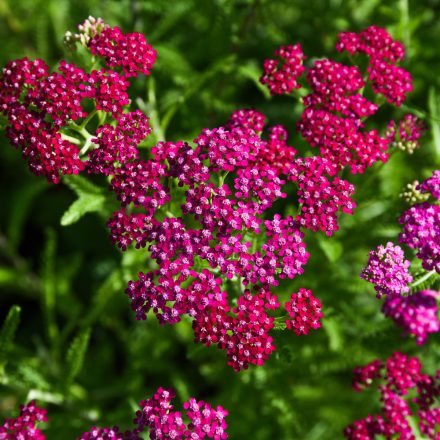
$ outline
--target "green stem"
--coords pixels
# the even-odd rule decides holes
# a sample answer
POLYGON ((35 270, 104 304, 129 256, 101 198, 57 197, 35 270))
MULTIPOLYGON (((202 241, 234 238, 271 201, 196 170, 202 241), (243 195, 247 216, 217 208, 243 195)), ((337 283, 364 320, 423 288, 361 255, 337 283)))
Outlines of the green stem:
POLYGON ((86 140, 92 137, 93 137, 86 129, 85 127, 81 125, 77 125, 77 124, 72 122, 68 127, 71 130, 76 132, 82 136, 86 140))
POLYGON ((410 287, 413 288, 422 283, 436 274, 436 270, 431 270, 433 271, 428 272, 422 277, 413 283, 410 284, 410 287))
POLYGON ((219 187, 221 187, 224 183, 225 180, 229 173, 229 171, 226 172, 226 173, 222 175, 220 172, 219 177, 219 187))
POLYGON ((94 117, 94 116, 99 112, 95 109, 94 108, 84 120, 81 125, 80 124, 81 129, 85 129, 89 123, 94 117))
POLYGON ((80 140, 76 138, 63 133, 61 133, 61 137, 65 140, 66 140, 72 143, 72 144, 79 145, 81 144, 81 142, 80 140))
POLYGON ((273 329, 276 331, 285 330, 287 327, 285 323, 286 322, 282 322, 276 321, 275 320, 273 329))
POLYGON ((147 94, 148 96, 148 103, 150 107, 150 117, 152 125, 153 132, 154 132, 158 141, 165 141, 165 133, 161 126, 159 116, 157 105, 156 92, 156 87, 154 78, 150 77, 148 83, 148 90, 147 94))
POLYGON ((87 139, 80 151, 80 155, 82 155, 86 154, 92 144, 92 137, 91 137, 87 139))

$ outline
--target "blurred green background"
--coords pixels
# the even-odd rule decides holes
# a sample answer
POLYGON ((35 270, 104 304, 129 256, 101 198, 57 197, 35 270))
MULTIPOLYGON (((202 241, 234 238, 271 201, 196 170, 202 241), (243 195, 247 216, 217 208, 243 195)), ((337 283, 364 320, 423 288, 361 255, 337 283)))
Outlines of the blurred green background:
MULTIPOLYGON (((180 402, 192 395, 229 409, 228 419, 230 439, 329 440, 341 438, 343 426, 378 409, 378 396, 373 393, 355 394, 351 388, 352 367, 379 358, 385 358, 397 350, 420 356, 430 374, 438 367, 440 356, 440 336, 430 336, 427 345, 418 348, 414 341, 402 338, 400 330, 383 318, 372 288, 358 277, 372 247, 396 238, 399 231, 396 219, 405 206, 398 196, 405 183, 428 176, 440 163, 440 1, 316 0, 117 0, 0 0, 0 64, 23 56, 44 58, 53 68, 63 56, 63 34, 91 15, 102 18, 111 25, 119 25, 125 32, 141 31, 158 51, 158 60, 151 79, 138 78, 130 92, 145 101, 154 81, 159 117, 168 116, 167 140, 192 139, 202 128, 218 126, 226 121, 234 108, 253 107, 267 115, 271 124, 282 123, 289 129, 290 143, 304 153, 307 148, 295 132, 295 123, 302 109, 288 97, 270 98, 258 84, 261 64, 279 45, 300 42, 308 58, 329 56, 344 60, 332 50, 339 31, 357 31, 371 24, 381 25, 406 44, 408 55, 405 67, 414 75, 415 87, 404 108, 394 113, 382 112, 376 122, 383 126, 390 116, 400 117, 404 111, 415 111, 430 125, 421 148, 412 157, 398 152, 384 167, 378 164, 361 176, 349 177, 357 187, 355 216, 342 216, 341 230, 330 239, 320 234, 306 234, 311 258, 303 277, 282 283, 277 291, 283 301, 298 287, 311 288, 324 304, 324 328, 304 338, 288 332, 275 333, 277 349, 265 366, 236 374, 227 365, 222 351, 193 344, 189 320, 172 327, 160 327, 154 319, 136 323, 124 292, 126 281, 144 265, 144 252, 128 252, 123 256, 109 243, 104 217, 89 214, 72 226, 62 227, 59 219, 76 197, 65 185, 52 186, 30 174, 19 154, 0 133, 0 323, 4 320, 11 306, 18 304, 22 312, 14 343, 0 352, 0 417, 12 414, 18 403, 33 397, 48 408, 50 420, 46 432, 48 439, 73 438, 93 425, 130 427, 136 403, 160 386, 175 388, 180 402)), ((289 210, 288 198, 280 210, 289 210)))

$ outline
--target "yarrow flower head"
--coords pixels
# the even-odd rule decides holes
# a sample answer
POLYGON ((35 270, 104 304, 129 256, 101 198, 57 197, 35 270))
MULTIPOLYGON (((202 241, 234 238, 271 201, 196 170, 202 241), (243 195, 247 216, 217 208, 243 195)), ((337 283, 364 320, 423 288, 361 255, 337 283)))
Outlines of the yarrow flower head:
POLYGON ((30 61, 25 58, 8 63, 0 77, 0 110, 8 119, 7 135, 13 146, 22 150, 23 157, 28 160, 29 168, 37 175, 44 175, 50 182, 57 183, 61 174, 78 174, 85 167, 79 156, 79 150, 76 145, 63 138, 58 129, 68 118, 75 119, 84 115, 79 107, 80 93, 78 88, 74 86, 77 81, 69 77, 70 71, 64 63, 60 69, 66 68, 62 74, 54 74, 50 78, 47 65, 41 60, 30 61), (52 123, 47 121, 52 118, 52 123))
POLYGON ((330 180, 328 176, 335 174, 335 169, 330 161, 319 156, 298 158, 294 163, 290 172, 288 179, 298 184, 298 201, 302 208, 298 220, 302 227, 315 231, 322 230, 329 236, 338 230, 337 215, 339 211, 351 214, 356 205, 351 198, 354 189, 353 185, 337 176, 330 180))
MULTIPOLYGON (((226 352, 228 364, 238 371, 252 365, 262 365, 275 348, 269 332, 274 327, 274 318, 267 315, 267 310, 279 308, 277 297, 269 291, 280 279, 293 278, 302 274, 309 257, 301 229, 301 219, 277 214, 267 220, 266 213, 277 200, 287 196, 281 189, 286 182, 282 175, 296 168, 289 180, 318 179, 322 182, 322 194, 309 201, 311 195, 305 191, 301 193, 309 212, 321 217, 322 228, 335 230, 339 208, 348 212, 353 205, 346 192, 352 190, 348 183, 335 178, 330 181, 326 176, 335 172, 332 165, 316 157, 316 165, 304 166, 290 162, 297 152, 286 143, 287 133, 282 126, 269 127, 269 140, 262 138, 265 116, 253 110, 241 110, 234 113, 224 127, 204 131, 195 140, 195 148, 184 142, 159 142, 152 150, 152 158, 147 161, 136 158, 113 169, 111 186, 123 206, 108 223, 113 241, 124 250, 133 243, 138 247, 147 247, 158 268, 146 273, 139 273, 138 280, 130 282, 126 291, 138 319, 144 319, 151 310, 161 323, 177 324, 185 314, 192 318, 195 341, 208 345, 215 345, 226 352), (171 178, 182 201, 177 217, 165 215, 161 207, 172 206, 176 192, 169 191, 171 178), (226 279, 241 285, 235 307, 230 307, 231 295, 223 287, 226 279), (277 146, 283 154, 277 155, 277 146)), ((103 136, 96 141, 102 143, 103 136)))
POLYGON ((89 16, 82 24, 78 25, 78 33, 73 34, 71 31, 67 31, 64 36, 64 43, 67 48, 71 50, 75 50, 77 41, 83 46, 87 47, 91 39, 101 32, 106 25, 102 18, 94 18, 93 16, 89 16))
POLYGON ((126 76, 136 76, 141 73, 149 75, 156 59, 156 52, 147 42, 143 34, 139 33, 133 33, 123 34, 119 27, 112 27, 106 26, 99 32, 88 42, 88 46, 92 54, 105 58, 107 66, 114 68, 119 66, 126 76))
MULTIPOLYGON (((135 428, 124 432, 117 426, 100 428, 95 426, 77 438, 77 440, 141 440, 146 438, 143 434, 147 429, 150 439, 160 440, 173 439, 204 440, 202 439, 224 440, 228 438, 227 425, 225 419, 228 415, 228 411, 221 406, 213 407, 208 403, 191 397, 183 406, 186 417, 186 422, 180 411, 175 411, 172 402, 175 396, 174 390, 159 388, 151 398, 143 400, 139 403, 140 410, 136 411, 134 421, 135 428)), ((15 419, 6 419, 0 427, 0 440, 45 440, 46 438, 43 432, 35 427, 37 423, 47 422, 46 410, 38 408, 33 401, 20 407, 20 415, 15 419)))
POLYGON ((275 51, 275 59, 266 59, 263 67, 264 73, 260 79, 261 83, 269 87, 271 94, 287 94, 300 87, 297 80, 302 74, 304 70, 303 62, 305 58, 300 44, 284 46, 275 51))
POLYGON ((396 352, 384 363, 379 360, 376 360, 364 367, 356 367, 355 372, 356 379, 355 386, 356 391, 362 391, 365 385, 371 386, 373 379, 377 380, 381 404, 381 413, 376 415, 369 415, 365 418, 354 422, 344 430, 344 436, 350 440, 373 440, 379 436, 412 440, 416 437, 409 419, 410 416, 413 423, 418 423, 419 430, 430 439, 434 440, 438 438, 436 426, 440 426, 438 415, 438 410, 435 406, 435 399, 440 396, 440 370, 432 377, 421 372, 422 365, 417 357, 411 358, 402 353, 396 352), (409 400, 409 391, 416 392, 416 397, 409 400), (415 412, 411 409, 415 405, 415 412))
POLYGON ((372 61, 368 69, 369 78, 374 92, 381 95, 390 103, 399 106, 405 101, 407 94, 413 90, 412 82, 412 78, 409 72, 402 68, 378 59, 372 61))
POLYGON ((435 333, 440 331, 440 322, 438 316, 438 311, 437 300, 440 296, 440 293, 432 290, 424 290, 406 297, 394 296, 386 298, 382 310, 384 314, 394 320, 396 324, 404 329, 405 334, 411 334, 415 336, 417 344, 421 345, 425 343, 429 333, 435 333))
POLYGON ((361 278, 365 279, 373 284, 379 298, 383 295, 399 295, 403 293, 407 293, 409 289, 408 285, 412 282, 412 277, 409 272, 410 261, 405 260, 403 249, 389 241, 385 246, 381 245, 375 250, 370 252, 370 254, 367 266, 362 270, 361 278))
POLYGON ((305 97, 303 102, 306 107, 318 108, 330 112, 339 113, 354 119, 371 116, 379 107, 365 98, 358 92, 366 85, 361 72, 356 66, 349 66, 327 59, 315 61, 313 66, 307 72, 307 80, 313 92, 305 97))
POLYGON ((360 121, 352 118, 343 118, 327 111, 309 107, 303 113, 297 125, 299 131, 304 138, 313 146, 318 146, 323 157, 330 162, 339 170, 348 165, 352 173, 362 173, 369 167, 379 160, 385 163, 388 159, 388 143, 387 139, 380 137, 376 130, 365 132, 360 132, 360 121))
POLYGON ((140 410, 136 412, 136 417, 134 422, 137 426, 137 431, 142 432, 148 427, 151 439, 203 439, 207 438, 217 440, 221 440, 229 438, 226 432, 227 425, 225 421, 228 412, 220 406, 213 408, 208 403, 191 398, 183 404, 189 422, 185 423, 180 411, 174 411, 172 401, 175 396, 175 391, 159 388, 152 398, 140 402, 140 410))
POLYGON ((430 178, 427 179, 423 182, 422 182, 418 188, 418 190, 424 194, 431 195, 434 199, 439 200, 440 200, 440 170, 435 170, 430 178))
POLYGON ((404 244, 417 251, 416 257, 421 259, 423 268, 430 271, 433 270, 440 274, 440 206, 436 205, 431 205, 428 201, 415 205, 403 213, 399 220, 403 227, 403 231, 399 236, 399 242, 404 244))
POLYGON ((116 173, 117 165, 123 165, 137 159, 139 155, 137 146, 151 131, 149 124, 149 118, 143 113, 137 109, 137 111, 121 114, 116 117, 117 123, 116 127, 109 124, 102 125, 96 131, 97 137, 92 138, 92 142, 98 146, 89 152, 88 171, 94 173, 108 175, 116 173))
POLYGON ((384 59, 394 63, 402 61, 405 55, 405 49, 402 43, 393 39, 389 33, 384 29, 377 26, 371 26, 357 34, 353 32, 343 32, 339 35, 339 39, 336 48, 339 51, 346 51, 352 55, 359 53, 363 53, 372 59, 384 59))
POLYGON ((365 53, 369 60, 369 65, 367 69, 369 78, 374 92, 383 95, 388 102, 399 107, 406 98, 406 94, 412 91, 412 79, 410 73, 395 64, 403 60, 405 53, 403 43, 393 40, 386 30, 375 26, 371 26, 358 34, 347 32, 341 33, 336 48, 339 51, 346 51, 352 55, 359 53, 365 53))
POLYGON ((321 310, 322 306, 320 301, 314 297, 311 290, 300 288, 298 293, 292 293, 290 300, 285 305, 286 310, 291 318, 291 319, 286 320, 287 329, 292 330, 296 333, 297 336, 304 334, 307 335, 311 329, 317 329, 321 327, 321 318, 324 316, 321 310))
POLYGON ((394 121, 390 121, 387 127, 386 138, 390 143, 391 147, 395 147, 410 154, 412 154, 416 149, 420 148, 420 139, 426 130, 425 125, 415 115, 407 114, 398 124, 394 121))
POLYGON ((0 439, 5 440, 15 440, 19 439, 28 440, 45 440, 45 436, 41 430, 37 428, 37 424, 47 422, 46 410, 37 407, 35 401, 31 401, 30 403, 20 406, 20 415, 16 418, 9 418, 5 419, 2 426, 0 426, 0 439))

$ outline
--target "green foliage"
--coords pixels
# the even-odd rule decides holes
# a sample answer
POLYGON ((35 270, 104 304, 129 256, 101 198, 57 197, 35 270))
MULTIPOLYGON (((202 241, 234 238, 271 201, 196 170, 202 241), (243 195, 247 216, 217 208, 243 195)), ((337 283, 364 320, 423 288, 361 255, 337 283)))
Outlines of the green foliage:
POLYGON ((9 311, 7 316, 1 327, 0 332, 0 378, 1 378, 4 366, 7 360, 7 356, 11 350, 15 334, 20 320, 20 316, 21 310, 19 306, 13 306, 9 311))
POLYGON ((80 372, 83 366, 85 357, 89 343, 91 331, 90 327, 80 331, 71 344, 67 352, 66 361, 67 362, 66 367, 67 367, 66 374, 66 386, 71 384, 80 372))
MULTIPOLYGON (((191 324, 187 319, 173 327, 160 325, 153 319, 136 323, 124 292, 127 281, 153 266, 143 251, 121 254, 109 243, 105 222, 118 205, 107 191, 108 181, 88 176, 65 176, 59 186, 49 185, 30 174, 20 156, 1 134, 0 163, 0 286, 1 292, 0 315, 0 417, 27 399, 35 398, 47 403, 51 418, 46 433, 48 439, 74 438, 93 425, 129 427, 134 404, 160 386, 176 388, 180 400, 192 395, 229 409, 230 439, 328 440, 341 439, 341 430, 350 422, 377 410, 378 395, 354 393, 351 388, 351 370, 357 365, 388 356, 395 350, 418 355, 432 373, 440 361, 440 335, 429 336, 428 345, 421 349, 410 339, 404 339, 391 321, 383 317, 373 287, 358 277, 371 248, 389 240, 395 241, 400 229, 396 220, 406 207, 397 197, 406 183, 427 177, 440 163, 440 86, 438 44, 440 39, 439 0, 344 1, 268 0, 106 0, 0 0, 1 66, 14 57, 46 58, 52 69, 62 56, 62 36, 91 14, 127 31, 142 31, 158 52, 158 61, 151 77, 137 79, 130 90, 132 101, 149 113, 155 133, 142 144, 143 156, 158 138, 192 140, 202 128, 222 125, 236 107, 253 107, 267 115, 269 124, 283 123, 289 131, 289 142, 303 154, 313 153, 294 132, 300 106, 286 97, 271 97, 258 81, 262 63, 279 45, 300 42, 307 56, 330 56, 339 30, 358 30, 373 23, 384 27, 408 45, 406 66, 416 80, 409 102, 393 113, 382 112, 377 118, 382 124, 411 110, 429 124, 423 147, 409 157, 398 151, 388 163, 349 178, 357 186, 355 216, 342 216, 339 231, 332 237, 306 234, 310 261, 302 278, 282 281, 276 291, 283 303, 300 287, 309 288, 322 300, 325 314, 323 329, 303 338, 282 330, 273 333, 277 350, 264 368, 252 368, 239 374, 230 370, 221 351, 194 344, 191 324)), ((440 288, 438 277, 423 278, 415 268, 413 289, 440 288)), ((281 212, 294 214, 294 203, 289 195, 279 207, 281 212)))
POLYGON ((62 226, 68 226, 80 220, 85 214, 94 212, 103 215, 111 213, 105 208, 110 204, 111 204, 109 196, 104 195, 103 188, 100 187, 83 177, 78 175, 72 175, 63 177, 63 182, 75 192, 78 197, 69 207, 62 216, 60 222, 62 226))

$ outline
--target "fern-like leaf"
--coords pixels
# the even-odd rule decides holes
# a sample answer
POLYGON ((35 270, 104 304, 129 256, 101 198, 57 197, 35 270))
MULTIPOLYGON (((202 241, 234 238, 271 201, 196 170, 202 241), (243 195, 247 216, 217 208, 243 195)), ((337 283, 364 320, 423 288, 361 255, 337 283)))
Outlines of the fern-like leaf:
POLYGON ((71 345, 68 350, 66 358, 67 365, 66 366, 66 385, 71 384, 80 372, 83 366, 86 352, 89 344, 91 329, 87 328, 80 331, 73 341, 71 345))
POLYGON ((15 334, 20 320, 21 309, 18 305, 13 305, 10 309, 6 318, 1 328, 0 333, 0 360, 5 358, 5 356, 10 349, 12 345, 15 334))

